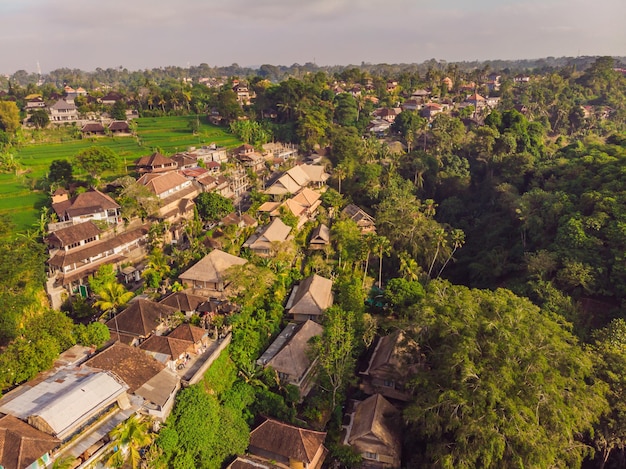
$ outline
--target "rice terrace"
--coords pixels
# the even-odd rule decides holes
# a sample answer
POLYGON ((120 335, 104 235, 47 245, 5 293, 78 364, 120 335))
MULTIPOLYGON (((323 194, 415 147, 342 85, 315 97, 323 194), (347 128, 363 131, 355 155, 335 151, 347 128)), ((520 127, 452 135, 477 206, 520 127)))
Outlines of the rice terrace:
MULTIPOLYGON (((74 155, 87 148, 94 146, 108 147, 119 156, 119 173, 123 173, 138 158, 158 150, 167 155, 186 150, 190 146, 208 145, 215 142, 218 146, 234 147, 242 142, 222 128, 204 122, 200 118, 198 131, 195 135, 190 128, 190 123, 197 116, 141 117, 134 120, 136 132, 131 136, 109 136, 81 138, 75 136, 78 132, 76 127, 65 127, 34 133, 31 141, 24 144, 16 150, 14 156, 19 168, 14 174, 0 174, 0 215, 7 215, 15 226, 10 231, 22 232, 32 227, 38 219, 40 211, 46 204, 49 195, 43 190, 38 190, 40 180, 45 177, 52 161, 65 159, 71 161, 74 155)), ((120 174, 105 174, 103 180, 112 179, 120 174)))

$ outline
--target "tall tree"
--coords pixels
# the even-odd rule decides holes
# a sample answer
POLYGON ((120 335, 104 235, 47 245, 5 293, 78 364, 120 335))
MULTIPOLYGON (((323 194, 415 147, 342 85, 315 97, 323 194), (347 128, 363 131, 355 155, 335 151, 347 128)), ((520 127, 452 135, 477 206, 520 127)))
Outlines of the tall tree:
POLYGON ((117 443, 118 450, 112 454, 107 463, 115 467, 122 467, 124 462, 128 461, 133 469, 140 468, 141 456, 140 450, 148 446, 152 442, 152 437, 149 431, 149 420, 142 420, 137 415, 133 415, 128 419, 112 430, 110 434, 111 440, 117 443))
POLYGON ((99 179, 104 171, 107 171, 116 169, 118 165, 118 156, 114 151, 107 147, 97 147, 93 146, 81 151, 74 156, 74 165, 88 174, 94 179, 99 179))
POLYGON ((424 467, 429 466, 462 468, 579 467, 583 459, 592 453, 583 436, 593 431, 593 425, 607 408, 603 383, 592 381, 593 369, 590 355, 581 348, 566 326, 557 318, 507 290, 472 290, 435 279, 429 283, 425 297, 414 306, 412 323, 420 326, 410 333, 419 344, 423 355, 423 365, 417 368, 412 382, 415 390, 413 402, 405 411, 405 417, 410 424, 415 458, 411 463, 424 467))

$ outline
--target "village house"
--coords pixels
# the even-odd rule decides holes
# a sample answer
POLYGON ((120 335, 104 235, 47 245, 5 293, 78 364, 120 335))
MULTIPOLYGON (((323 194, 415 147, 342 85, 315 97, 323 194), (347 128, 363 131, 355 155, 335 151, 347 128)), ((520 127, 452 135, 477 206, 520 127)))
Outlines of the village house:
POLYGON ((85 365, 104 370, 120 377, 128 387, 127 392, 134 396, 135 406, 139 406, 138 413, 149 415, 161 421, 165 420, 173 408, 176 393, 180 388, 180 380, 178 376, 161 363, 138 348, 127 345, 120 342, 115 342, 85 362, 85 365), (136 403, 137 398, 142 401, 136 403))
POLYGON ((69 199, 67 192, 61 192, 53 198, 52 209, 56 214, 60 222, 67 221, 71 222, 75 224, 91 220, 96 221, 101 221, 115 225, 121 222, 120 210, 121 206, 109 196, 95 189, 91 189, 69 199))
POLYGON ((186 271, 179 275, 179 279, 183 284, 187 285, 197 291, 196 295, 202 293, 211 298, 222 298, 229 283, 227 276, 228 270, 232 267, 246 264, 247 260, 227 253, 218 249, 214 249, 202 259, 186 271))
POLYGON ((57 447, 61 444, 60 440, 48 434, 37 429, 17 418, 11 415, 2 415, 0 418, 0 443, 0 467, 7 469, 38 469, 47 466, 51 461, 51 455, 57 447))
POLYGON ((100 123, 95 122, 91 123, 87 123, 81 127, 81 133, 85 136, 101 136, 105 135, 105 127, 100 123))
POLYGON ((158 214, 159 218, 169 221, 173 223, 183 219, 188 219, 192 217, 194 212, 194 204, 193 199, 200 193, 200 189, 191 180, 186 178, 177 171, 162 173, 144 173, 136 182, 145 186, 160 199, 160 206, 158 214))
POLYGON ((228 468, 237 469, 260 467, 270 467, 309 469, 320 469, 328 452, 323 443, 326 437, 326 432, 319 432, 305 429, 271 419, 267 419, 250 433, 250 441, 246 457, 238 457, 228 468))
POLYGON ((420 353, 418 345, 413 341, 405 337, 404 333, 399 330, 391 334, 379 338, 370 359, 366 370, 360 373, 362 380, 361 388, 367 394, 371 395, 379 393, 387 398, 399 401, 409 401, 410 393, 405 387, 410 376, 415 370, 420 353))
POLYGON ((401 431, 401 412, 396 408, 380 394, 375 394, 360 402, 351 402, 356 407, 350 415, 350 420, 345 437, 344 442, 354 448, 363 458, 363 467, 375 469, 389 469, 401 467, 402 436, 401 431))
POLYGON ((207 330, 187 324, 182 324, 166 335, 153 335, 140 344, 139 348, 143 350, 160 362, 164 364, 173 371, 183 368, 192 355, 196 356, 201 354, 207 349, 209 340, 207 330))
POLYGON ((92 423, 94 418, 116 406, 123 409, 131 406, 127 394, 128 385, 113 373, 84 365, 78 368, 67 367, 48 374, 46 378, 28 382, 6 394, 0 400, 0 412, 16 417, 37 429, 62 441, 66 441, 92 423))
POLYGON ((287 225, 279 218, 274 218, 269 224, 260 228, 244 242, 243 247, 247 248, 256 254, 262 257, 267 257, 274 256, 283 243, 290 239, 291 227, 287 225))
POLYGON ((309 243, 309 249, 314 250, 322 250, 330 245, 330 231, 327 225, 323 224, 320 224, 312 231, 311 236, 309 243))
POLYGON ((322 335, 323 327, 314 321, 308 320, 302 324, 289 323, 257 361, 258 366, 270 367, 276 371, 282 383, 294 385, 298 388, 301 398, 307 397, 314 383, 314 370, 318 358, 311 358, 310 341, 313 337, 322 335))
POLYGON ((353 204, 349 204, 342 210, 341 214, 346 218, 351 219, 356 222, 358 226, 362 233, 373 232, 376 230, 375 223, 375 219, 370 215, 357 206, 353 204))
POLYGON ((129 306, 121 312, 112 316, 114 317, 105 323, 110 330, 111 338, 126 344, 137 345, 155 333, 163 333, 169 329, 169 317, 175 313, 178 309, 141 298, 137 298, 129 306))
POLYGON ((301 281, 299 285, 294 285, 286 306, 286 312, 297 322, 304 322, 311 320, 321 323, 323 312, 333 304, 332 284, 332 280, 314 274, 301 281))
POLYGON ((42 96, 37 96, 35 97, 27 100, 25 104, 25 110, 28 114, 36 110, 41 109, 45 109, 46 105, 45 101, 40 97, 42 96))
POLYGON ((199 295, 195 295, 188 292, 181 291, 172 293, 158 302, 161 304, 166 305, 174 308, 178 311, 184 312, 186 316, 189 317, 198 312, 200 306, 207 302, 208 298, 199 295))
POLYGON ((52 105, 49 109, 50 121, 54 123, 61 122, 67 122, 74 121, 78 120, 79 115, 75 104, 73 100, 60 99, 52 105))
POLYGON ((172 171, 177 169, 178 165, 176 161, 157 152, 144 156, 135 161, 135 168, 140 174, 147 173, 156 173, 172 171))
POLYGON ((131 131, 130 127, 128 123, 129 122, 116 120, 109 123, 108 128, 109 132, 112 134, 129 134, 131 131))
POLYGON ((244 144, 234 150, 234 157, 245 167, 249 168, 255 172, 259 172, 265 169, 265 157, 261 154, 257 152, 253 146, 248 144, 244 144))

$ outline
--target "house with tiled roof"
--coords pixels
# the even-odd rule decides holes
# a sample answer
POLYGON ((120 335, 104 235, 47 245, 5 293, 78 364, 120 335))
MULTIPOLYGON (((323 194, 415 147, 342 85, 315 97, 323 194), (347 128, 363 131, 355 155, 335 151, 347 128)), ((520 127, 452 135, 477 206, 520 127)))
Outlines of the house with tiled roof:
POLYGON ((310 319, 317 322, 321 322, 322 316, 325 310, 333 305, 332 280, 314 274, 306 278, 293 288, 285 308, 287 312, 297 322, 304 322, 310 319))
POLYGON ((120 121, 116 120, 116 121, 109 122, 108 129, 112 134, 120 134, 129 133, 131 132, 130 127, 127 121, 120 121))
POLYGON ((279 218, 275 218, 268 224, 260 228, 244 242, 243 246, 249 249, 256 254, 262 257, 266 257, 273 256, 280 245, 290 238, 291 227, 287 225, 279 218))
POLYGON ((363 459, 364 467, 375 469, 391 469, 401 467, 402 436, 401 431, 401 412, 380 394, 375 394, 360 402, 353 402, 354 410, 350 415, 350 421, 343 444, 348 444, 358 452, 363 459))
POLYGON ((262 171, 265 167, 265 157, 257 151, 253 146, 248 144, 244 144, 233 151, 235 158, 244 166, 251 169, 256 172, 262 171))
POLYGON ((172 171, 177 169, 178 165, 176 161, 157 152, 144 156, 135 161, 135 168, 140 173, 155 173, 172 171))
POLYGON ((171 158, 177 165, 178 169, 187 169, 194 168, 198 167, 198 158, 190 153, 185 152, 183 153, 178 153, 174 154, 171 158))
POLYGON ((25 109, 26 112, 31 112, 40 109, 44 109, 46 108, 46 104, 44 100, 43 100, 41 96, 37 96, 26 100, 25 109))
POLYGON ((190 355, 197 355, 202 353, 208 345, 208 336, 206 330, 187 324, 182 324, 167 335, 153 335, 141 343, 139 347, 160 362, 164 364, 174 371, 180 366, 184 367, 186 362, 190 359, 190 355))
POLYGON ((248 454, 267 462, 272 462, 281 467, 289 467, 305 469, 320 469, 328 452, 323 444, 326 437, 326 432, 320 432, 301 428, 271 419, 267 419, 251 432, 248 454))
POLYGON ((95 189, 91 189, 69 199, 67 194, 60 195, 52 204, 52 208, 60 221, 70 221, 75 224, 90 220, 97 221, 103 221, 109 224, 116 224, 121 223, 120 205, 109 196, 95 189))
POLYGON ((311 236, 309 243, 309 249, 314 250, 321 250, 326 248, 326 246, 330 245, 330 230, 326 224, 320 224, 312 231, 311 236))
POLYGON ((108 264, 119 265, 124 262, 138 260, 146 256, 145 248, 148 232, 147 225, 118 233, 108 233, 106 237, 96 233, 93 226, 82 224, 77 231, 72 227, 62 229, 48 236, 49 242, 53 248, 50 252, 50 257, 47 262, 49 267, 49 278, 55 278, 55 284, 67 287, 70 293, 74 286, 84 284, 89 275, 94 274, 102 264, 108 264))
POLYGON ((197 312, 200 306, 208 301, 207 297, 192 294, 184 291, 170 293, 171 294, 159 301, 158 303, 173 307, 189 316, 197 312))
POLYGON ((323 335, 323 327, 314 321, 308 320, 302 324, 289 323, 257 361, 260 366, 273 368, 277 373, 282 383, 297 386, 301 399, 308 395, 314 383, 314 372, 317 359, 312 357, 310 340, 314 337, 323 335))
POLYGON ((73 100, 58 99, 49 109, 50 119, 51 122, 65 122, 76 121, 79 116, 77 108, 73 100))
POLYGON ((200 187, 195 185, 194 182, 176 171, 162 173, 145 173, 139 178, 137 182, 145 186, 160 199, 160 206, 158 214, 159 218, 173 222, 183 219, 188 219, 192 217, 194 205, 193 199, 200 193, 200 187))
POLYGON ((169 329, 168 322, 168 318, 178 310, 175 308, 148 300, 140 298, 134 301, 125 309, 106 322, 106 326, 109 328, 112 339, 121 341, 126 344, 138 344, 156 332, 163 332, 169 329))
POLYGON ((39 430, 19 419, 11 415, 2 415, 0 418, 0 467, 7 469, 15 469, 38 468, 51 462, 50 456, 53 452, 62 442, 53 436, 39 430))

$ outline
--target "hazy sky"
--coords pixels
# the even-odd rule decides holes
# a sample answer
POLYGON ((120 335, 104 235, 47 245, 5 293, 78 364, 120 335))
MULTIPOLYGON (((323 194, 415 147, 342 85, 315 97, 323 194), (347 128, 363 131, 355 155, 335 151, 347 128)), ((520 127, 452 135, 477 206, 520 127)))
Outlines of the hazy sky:
POLYGON ((432 58, 449 61, 534 58, 585 55, 626 55, 626 0, 254 0, 0 0, 0 73, 12 73, 21 69, 35 73, 38 61, 43 72, 63 67, 87 70, 121 66, 133 70, 172 65, 258 65, 263 64, 288 65, 315 61, 318 65, 419 62, 432 58))

